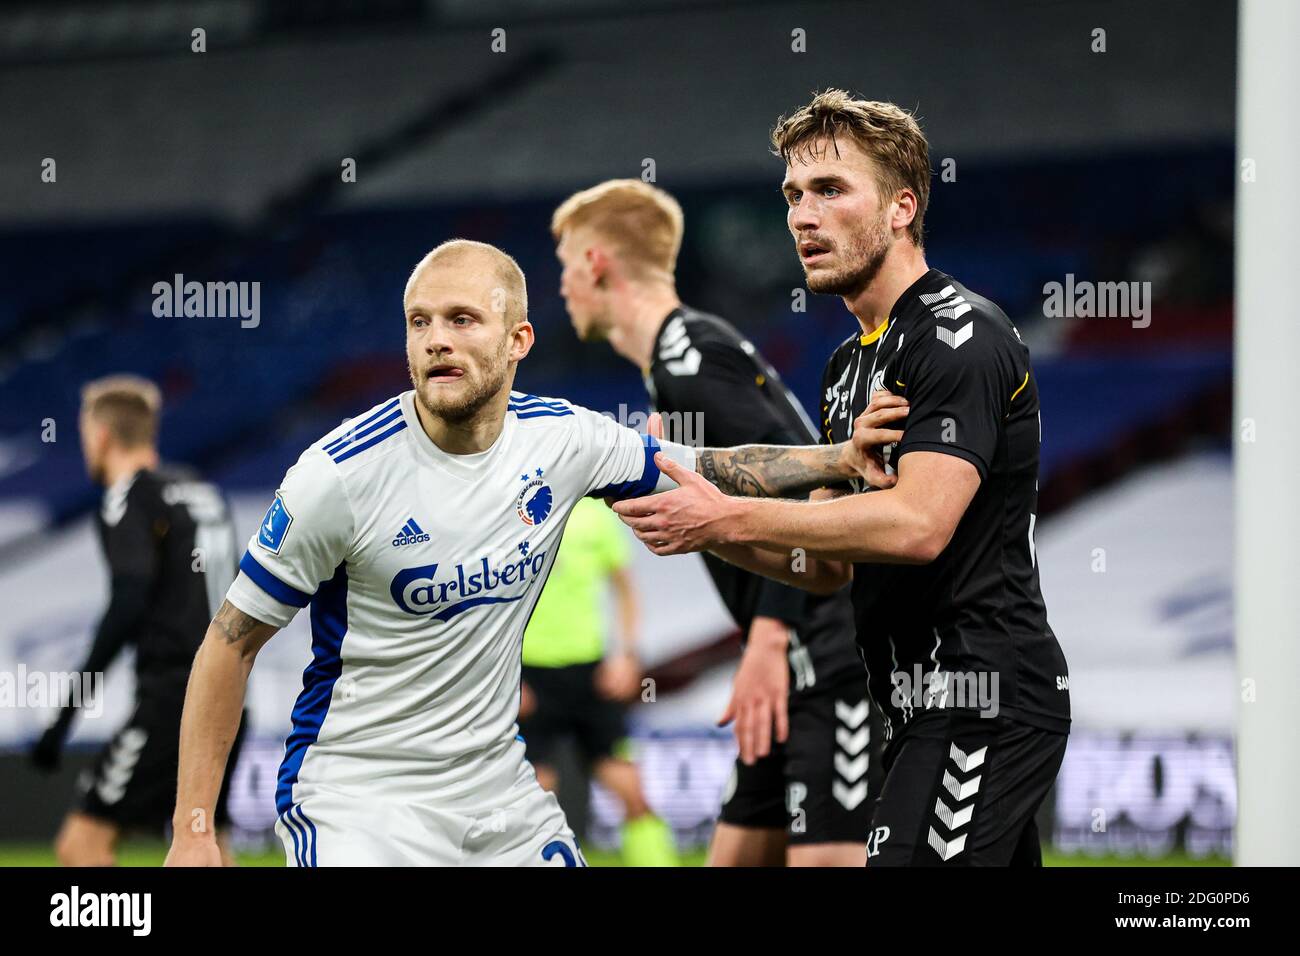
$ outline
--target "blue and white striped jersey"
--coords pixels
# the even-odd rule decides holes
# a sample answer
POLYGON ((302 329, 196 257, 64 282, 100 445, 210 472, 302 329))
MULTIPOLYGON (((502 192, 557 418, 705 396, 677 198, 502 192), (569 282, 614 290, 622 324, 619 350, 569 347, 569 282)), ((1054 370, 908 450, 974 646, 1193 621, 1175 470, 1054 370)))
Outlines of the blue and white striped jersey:
MULTIPOLYGON (((226 598, 258 621, 282 627, 303 607, 310 607, 313 652, 295 708, 276 800, 282 813, 296 797, 293 787, 356 772, 351 757, 378 758, 423 771, 458 766, 515 738, 523 631, 551 567, 570 511, 583 496, 629 498, 676 487, 653 463, 659 442, 569 402, 512 392, 502 433, 487 451, 469 455, 447 454, 422 430, 410 390, 345 423, 306 450, 285 478, 240 564, 240 572, 226 598)), ((665 441, 661 450, 693 470, 694 452, 665 441)))

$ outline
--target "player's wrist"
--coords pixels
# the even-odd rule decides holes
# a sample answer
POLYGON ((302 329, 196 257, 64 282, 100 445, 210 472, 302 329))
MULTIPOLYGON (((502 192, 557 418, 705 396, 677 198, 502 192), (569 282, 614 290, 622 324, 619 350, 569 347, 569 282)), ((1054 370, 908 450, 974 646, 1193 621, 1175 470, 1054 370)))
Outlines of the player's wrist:
POLYGON ((722 545, 750 545, 754 543, 755 513, 761 500, 726 496, 723 512, 715 523, 715 530, 716 543, 722 545))
POLYGON ((214 815, 211 809, 193 811, 187 814, 174 814, 172 819, 173 843, 196 844, 215 843, 214 815), (205 821, 207 825, 202 825, 199 821, 205 821))
POLYGON ((750 627, 749 633, 748 646, 760 653, 777 653, 784 654, 789 648, 789 627, 784 622, 774 618, 755 618, 750 627))

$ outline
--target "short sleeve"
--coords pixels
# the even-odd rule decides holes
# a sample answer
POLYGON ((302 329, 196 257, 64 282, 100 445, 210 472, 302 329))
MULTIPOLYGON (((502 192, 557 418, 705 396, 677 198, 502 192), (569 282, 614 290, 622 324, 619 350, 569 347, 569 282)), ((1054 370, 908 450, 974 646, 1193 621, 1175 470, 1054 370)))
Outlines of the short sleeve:
POLYGON ((284 628, 299 609, 307 605, 321 583, 332 578, 345 557, 354 531, 354 521, 338 469, 325 453, 315 448, 308 450, 286 474, 241 561, 238 574, 226 597, 238 609, 265 623, 284 628))
POLYGON ((695 357, 690 361, 666 361, 656 363, 654 377, 658 407, 671 412, 700 415, 703 423, 703 441, 707 447, 730 447, 745 444, 803 445, 813 441, 808 429, 791 427, 787 419, 779 413, 779 401, 797 402, 793 396, 774 396, 764 391, 766 379, 757 371, 753 362, 738 345, 703 340, 691 348, 695 357))
POLYGON ((887 383, 892 391, 901 391, 910 403, 902 440, 895 453, 895 460, 911 451, 933 451, 953 455, 971 462, 986 479, 995 456, 1011 390, 1012 361, 994 330, 975 321, 970 327, 973 333, 958 339, 956 348, 939 335, 923 336, 900 357, 895 383, 887 383))
POLYGON ((638 497, 673 489, 677 484, 662 474, 654 461, 655 454, 661 451, 676 462, 693 471, 695 467, 695 454, 689 447, 643 435, 605 416, 575 405, 574 412, 580 432, 582 453, 585 458, 589 476, 587 496, 619 500, 638 497))

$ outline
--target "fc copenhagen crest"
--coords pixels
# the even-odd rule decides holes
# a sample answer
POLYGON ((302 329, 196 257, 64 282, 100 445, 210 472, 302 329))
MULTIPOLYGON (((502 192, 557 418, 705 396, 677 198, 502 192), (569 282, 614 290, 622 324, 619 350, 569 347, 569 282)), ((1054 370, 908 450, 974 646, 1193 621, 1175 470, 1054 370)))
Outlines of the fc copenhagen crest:
POLYGON ((550 514, 553 504, 553 494, 551 488, 543 481, 543 469, 538 468, 533 475, 526 474, 520 475, 523 486, 516 499, 516 507, 519 517, 526 525, 533 526, 540 525, 550 514))

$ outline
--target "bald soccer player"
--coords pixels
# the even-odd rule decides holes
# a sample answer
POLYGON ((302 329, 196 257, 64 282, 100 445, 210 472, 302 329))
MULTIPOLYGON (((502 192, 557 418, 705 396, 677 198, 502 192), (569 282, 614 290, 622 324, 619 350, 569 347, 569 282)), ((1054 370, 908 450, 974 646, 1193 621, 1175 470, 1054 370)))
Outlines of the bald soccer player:
MULTIPOLYGON (((691 471, 697 466, 694 450, 639 434, 585 408, 512 390, 517 367, 534 346, 523 273, 511 257, 486 244, 455 240, 439 246, 417 264, 406 286, 403 307, 411 388, 347 421, 310 446, 285 476, 196 655, 181 728, 180 772, 170 864, 215 865, 220 855, 210 832, 188 826, 191 819, 210 815, 256 653, 299 609, 310 606, 313 658, 294 709, 276 794, 279 833, 290 865, 583 865, 581 853, 555 798, 540 787, 517 732, 521 641, 572 508, 586 495, 617 500, 675 488, 654 461, 659 452, 691 471)), ((762 478, 780 493, 874 472, 853 441, 835 446, 781 449, 782 465, 762 478)), ((718 451, 724 463, 743 452, 718 451)))

